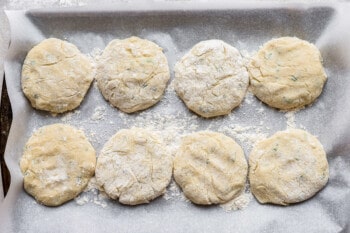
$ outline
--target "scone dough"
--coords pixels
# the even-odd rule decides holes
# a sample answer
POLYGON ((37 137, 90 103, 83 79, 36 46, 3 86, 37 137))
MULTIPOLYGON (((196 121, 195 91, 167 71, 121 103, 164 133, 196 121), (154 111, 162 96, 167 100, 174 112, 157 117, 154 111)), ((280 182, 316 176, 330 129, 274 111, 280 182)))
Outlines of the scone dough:
POLYGON ((87 139, 82 131, 76 129, 71 126, 63 124, 53 124, 38 129, 30 138, 25 146, 23 155, 20 162, 20 167, 24 177, 24 189, 39 202, 48 206, 58 206, 74 198, 84 190, 90 179, 94 175, 96 160, 95 151, 87 139))
POLYGON ((228 114, 233 109, 239 105, 244 97, 249 83, 249 76, 245 66, 241 55, 237 49, 220 40, 203 41, 195 45, 175 66, 175 89, 180 98, 183 100, 187 107, 199 115, 207 118, 217 116, 228 114))
POLYGON ((77 108, 82 101, 94 77, 95 73, 94 67, 90 60, 78 50, 76 46, 68 42, 53 38, 44 40, 31 49, 27 55, 22 68, 22 89, 25 95, 30 101, 32 106, 37 109, 47 111, 54 113, 62 113, 77 108))
POLYGON ((258 52, 252 59, 248 67, 252 92, 263 102, 272 107, 285 110, 288 109, 298 108, 312 103, 321 93, 327 77, 322 64, 322 58, 318 49, 312 44, 306 41, 293 37, 284 37, 271 40, 264 44, 258 52))
POLYGON ((104 146, 97 160, 96 173, 96 179, 98 183, 112 199, 119 199, 119 202, 128 205, 135 205, 149 202, 164 193, 170 181, 172 173, 172 157, 168 152, 162 140, 154 132, 139 128, 134 128, 130 129, 125 129, 121 130, 111 137, 109 141, 104 146))
POLYGON ((191 134, 183 138, 181 145, 174 161, 174 177, 176 182, 182 189, 186 197, 196 204, 206 205, 223 203, 227 202, 236 197, 241 193, 245 186, 247 171, 247 163, 242 148, 232 139, 222 134, 208 131, 199 132, 191 134))
POLYGON ((291 130, 283 131, 278 132, 271 137, 261 141, 253 148, 249 158, 249 176, 251 191, 260 203, 272 203, 282 205, 286 205, 303 201, 311 197, 326 185, 329 177, 329 169, 326 154, 321 144, 316 137, 303 130, 295 129, 291 130))
POLYGON ((97 76, 98 86, 104 97, 107 100, 114 106, 125 112, 130 113, 137 111, 146 109, 155 104, 160 100, 165 90, 168 81, 170 77, 169 69, 167 59, 163 53, 161 47, 150 41, 136 37, 132 37, 122 40, 114 40, 110 42, 99 59, 98 73, 97 76))

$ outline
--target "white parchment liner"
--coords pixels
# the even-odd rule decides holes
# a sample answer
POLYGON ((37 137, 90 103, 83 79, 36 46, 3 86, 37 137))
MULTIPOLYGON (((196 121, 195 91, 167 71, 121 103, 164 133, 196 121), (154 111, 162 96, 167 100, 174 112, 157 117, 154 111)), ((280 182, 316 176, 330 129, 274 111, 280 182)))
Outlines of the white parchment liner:
MULTIPOLYGON (((213 3, 169 3, 125 4, 94 7, 7 12, 11 28, 11 45, 5 64, 6 81, 13 111, 13 121, 5 155, 6 162, 11 172, 11 186, 5 201, 0 204, 0 232, 187 232, 345 232, 349 231, 350 207, 350 33, 350 4, 317 5, 254 3, 247 4, 225 3, 220 1, 213 3), (268 136, 287 127, 285 114, 268 107, 251 96, 228 116, 205 120, 197 117, 186 108, 169 86, 164 99, 154 107, 140 113, 127 115, 112 107, 105 101, 94 85, 77 111, 55 117, 43 112, 34 110, 22 93, 20 86, 20 77, 22 62, 30 48, 45 38, 56 37, 74 43, 83 53, 91 53, 95 48, 102 49, 114 38, 125 38, 134 35, 151 40, 162 46, 168 59, 172 77, 174 63, 197 42, 208 39, 221 39, 242 51, 254 52, 265 42, 273 38, 283 36, 296 36, 316 44, 322 54, 328 77, 323 93, 315 103, 295 114, 295 125, 304 129, 317 136, 326 150, 330 167, 330 180, 326 187, 313 198, 305 202, 285 207, 270 205, 261 205, 254 198, 245 209, 226 213, 219 207, 200 207, 181 200, 167 200, 159 198, 147 205, 129 207, 110 200, 106 208, 90 203, 80 206, 73 201, 56 208, 49 208, 36 203, 24 190, 19 165, 24 145, 35 128, 52 123, 66 122, 83 129, 98 152, 110 136, 120 129, 136 125, 148 127, 147 122, 154 123, 159 118, 179 121, 183 117, 186 132, 204 129, 216 130, 234 124, 244 127, 256 126, 268 136), (93 116, 97 108, 103 108, 103 118, 97 121, 93 116), (199 127, 190 128, 192 124, 199 127)), ((248 141, 240 141, 238 133, 236 140, 242 145, 248 157, 252 145, 248 141)))

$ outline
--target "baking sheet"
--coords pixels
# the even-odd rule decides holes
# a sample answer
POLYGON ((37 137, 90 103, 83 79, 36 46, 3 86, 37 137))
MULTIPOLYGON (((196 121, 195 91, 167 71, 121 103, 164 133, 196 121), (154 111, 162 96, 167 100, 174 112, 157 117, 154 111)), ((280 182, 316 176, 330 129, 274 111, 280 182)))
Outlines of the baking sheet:
MULTIPOLYGON (((1 105, 1 99, 4 75, 4 69, 3 64, 4 52, 1 46, 0 48, 0 107, 1 105)), ((2 175, 1 166, 0 168, 0 202, 3 200, 4 196, 3 187, 2 179, 2 175)), ((4 31, 3 28, 4 26, 1 21, 0 23, 0 27, 1 25, 0 32, 0 42, 4 42, 3 37, 5 37, 5 35, 3 35, 4 31)), ((2 3, 0 3, 0 9, 2 9, 2 3)), ((1 12, 0 14, 1 16, 1 12)))
POLYGON ((11 187, 5 200, 0 206, 0 232, 283 232, 348 232, 350 212, 350 105, 350 41, 350 26, 349 5, 344 3, 329 5, 283 4, 258 3, 241 4, 217 2, 213 4, 175 3, 169 2, 154 4, 124 4, 83 8, 19 11, 7 11, 11 29, 11 45, 5 64, 6 79, 13 112, 13 122, 5 154, 6 161, 11 173, 11 187), (98 152, 111 135, 121 128, 136 126, 158 130, 170 144, 173 139, 175 145, 181 135, 195 131, 206 129, 222 132, 232 137, 243 146, 247 159, 253 143, 257 140, 289 127, 303 128, 317 136, 326 150, 330 167, 330 179, 328 185, 312 199, 298 204, 285 207, 270 205, 261 205, 253 197, 246 207, 240 210, 225 212, 220 206, 202 207, 191 204, 168 188, 167 198, 161 197, 148 204, 134 207, 125 206, 102 198, 93 191, 85 193, 79 198, 56 208, 46 207, 36 203, 22 188, 22 177, 18 164, 25 144, 33 130, 50 123, 68 123, 83 129, 98 152), (56 37, 74 43, 83 52, 93 56, 106 46, 109 41, 115 38, 125 38, 131 36, 137 36, 151 40, 162 46, 169 62, 172 78, 174 63, 197 42, 208 39, 221 39, 248 54, 258 49, 260 45, 274 37, 287 36, 296 36, 316 44, 320 49, 324 59, 324 65, 329 78, 322 94, 314 104, 298 112, 284 113, 265 106, 249 93, 244 102, 228 116, 205 120, 188 111, 176 95, 170 83, 163 99, 154 107, 136 114, 124 114, 109 105, 103 98, 94 83, 78 110, 54 117, 44 112, 33 110, 20 89, 20 75, 22 62, 30 48, 45 38, 56 37))

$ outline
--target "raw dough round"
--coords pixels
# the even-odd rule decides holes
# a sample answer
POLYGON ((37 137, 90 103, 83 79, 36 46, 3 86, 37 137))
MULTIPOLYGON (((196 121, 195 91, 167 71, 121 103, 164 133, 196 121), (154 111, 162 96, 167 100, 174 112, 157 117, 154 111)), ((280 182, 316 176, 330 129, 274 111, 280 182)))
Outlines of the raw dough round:
POLYGON ((231 138, 219 133, 204 131, 202 132, 194 133, 183 138, 180 148, 174 160, 174 177, 176 182, 182 189, 186 197, 196 204, 206 205, 223 203, 227 202, 236 197, 241 193, 245 186, 247 171, 247 163, 242 148, 231 138))
POLYGON ((303 201, 311 197, 326 185, 329 175, 329 169, 326 154, 321 144, 316 137, 303 130, 295 129, 291 130, 283 131, 278 132, 271 137, 261 141, 254 147, 250 155, 249 162, 250 169, 249 176, 251 191, 260 203, 270 203, 286 205, 303 201))
POLYGON ((131 205, 135 205, 149 202, 164 193, 170 181, 172 173, 172 157, 168 152, 163 142, 155 133, 139 128, 134 128, 130 129, 125 129, 121 130, 111 137, 111 138, 104 146, 97 160, 96 173, 96 179, 98 183, 112 199, 119 199, 120 203, 131 205))
POLYGON ((125 112, 130 113, 137 111, 146 109, 155 104, 160 100, 165 90, 168 81, 170 77, 169 69, 167 59, 163 53, 161 47, 150 41, 134 37, 121 40, 114 40, 110 42, 99 59, 98 75, 97 76, 98 86, 104 97, 107 100, 114 106, 125 112))
POLYGON ((203 41, 195 45, 175 66, 175 89, 177 93, 189 109, 206 118, 223 115, 230 113, 232 109, 238 106, 244 98, 249 82, 249 76, 244 64, 243 59, 238 50, 226 43, 220 40, 203 41))
POLYGON ((94 175, 96 160, 95 151, 85 136, 83 132, 71 126, 63 124, 54 124, 42 127, 35 132, 30 138, 25 146, 23 156, 20 162, 20 167, 24 177, 24 189, 39 202, 48 206, 58 206, 74 198, 84 190, 90 179, 94 175))
POLYGON ((306 41, 290 37, 284 37, 271 40, 264 44, 258 52, 252 59, 248 67, 250 75, 251 90, 260 100, 272 107, 280 109, 289 109, 298 108, 312 103, 321 93, 327 77, 322 65, 322 58, 318 49, 312 44, 306 41))
POLYGON ((94 68, 90 60, 78 50, 76 46, 68 42, 53 38, 44 40, 31 49, 27 55, 22 68, 22 90, 31 103, 34 108, 47 111, 54 113, 62 113, 77 108, 80 104, 89 88, 95 74, 94 68))

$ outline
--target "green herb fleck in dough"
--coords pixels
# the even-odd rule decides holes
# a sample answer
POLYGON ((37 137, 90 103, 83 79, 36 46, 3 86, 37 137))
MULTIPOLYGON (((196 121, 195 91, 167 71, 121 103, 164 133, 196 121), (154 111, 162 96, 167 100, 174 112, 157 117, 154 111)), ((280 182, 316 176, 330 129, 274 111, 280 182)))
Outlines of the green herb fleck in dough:
POLYGON ((291 80, 293 81, 297 81, 298 79, 296 76, 292 75, 291 76, 291 80))
POLYGON ((289 104, 290 104, 294 102, 290 99, 284 96, 283 97, 283 101, 289 104))
POLYGON ((265 53, 265 59, 270 60, 272 55, 272 53, 268 53, 267 56, 265 53))

